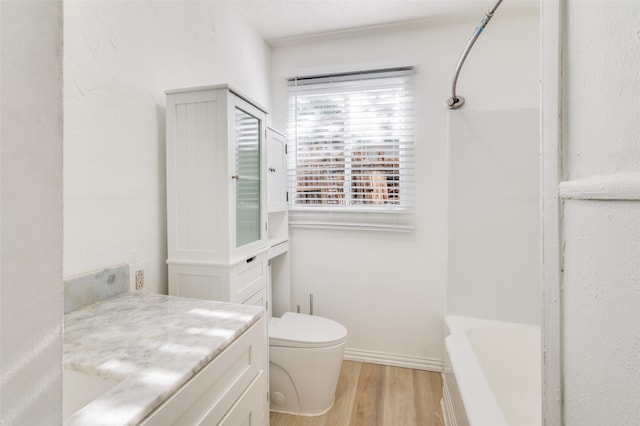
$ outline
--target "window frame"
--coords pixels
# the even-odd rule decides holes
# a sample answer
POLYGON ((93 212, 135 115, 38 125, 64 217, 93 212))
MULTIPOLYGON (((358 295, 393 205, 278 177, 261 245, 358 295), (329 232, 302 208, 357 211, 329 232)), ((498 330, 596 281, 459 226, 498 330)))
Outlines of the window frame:
MULTIPOLYGON (((413 83, 414 67, 391 68, 288 78, 288 95, 289 111, 288 115, 289 163, 288 181, 290 194, 289 199, 290 222, 291 226, 340 227, 371 229, 413 230, 415 225, 413 220, 415 173, 413 154, 414 148, 413 130, 415 123, 413 104, 413 83), (304 91, 299 87, 313 88, 318 85, 328 98, 339 91, 346 98, 358 98, 357 85, 365 86, 364 81, 369 88, 360 90, 358 103, 364 98, 363 94, 378 93, 387 94, 386 89, 398 97, 385 112, 394 119, 399 120, 399 125, 391 131, 392 141, 387 142, 390 130, 381 131, 379 127, 390 124, 384 119, 373 118, 373 125, 377 132, 374 137, 366 138, 363 123, 353 125, 357 120, 350 116, 349 107, 343 105, 346 127, 339 132, 342 137, 337 144, 345 152, 344 166, 337 168, 342 171, 344 204, 301 203, 298 197, 298 169, 302 163, 298 158, 298 129, 301 125, 299 119, 299 97, 304 97, 304 91), (359 203, 352 187, 357 185, 354 170, 358 170, 372 182, 371 176, 384 176, 386 180, 383 190, 397 192, 397 199, 375 204, 374 193, 364 182, 360 187, 372 194, 359 203), (373 160, 374 165, 370 170, 364 166, 354 167, 352 163, 355 158, 360 160, 373 158, 370 154, 378 149, 377 155, 395 152, 397 173, 376 173, 385 160, 384 156, 373 160), (389 186, 388 180, 398 180, 396 185, 389 186), (357 136, 350 139, 344 134, 357 136), (361 154, 353 149, 357 145, 361 154)), ((368 108, 380 109, 381 101, 377 98, 366 104, 368 108)), ((303 146, 308 147, 312 144, 307 142, 303 146)), ((322 143, 317 146, 332 146, 322 143)), ((368 111, 364 106, 360 111, 368 111)), ((319 179, 320 183, 327 182, 319 179)))

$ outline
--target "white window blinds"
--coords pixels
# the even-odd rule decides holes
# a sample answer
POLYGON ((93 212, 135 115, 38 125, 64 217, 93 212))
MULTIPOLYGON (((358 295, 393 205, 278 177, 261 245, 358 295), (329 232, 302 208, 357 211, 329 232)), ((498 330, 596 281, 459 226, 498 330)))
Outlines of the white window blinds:
POLYGON ((414 119, 412 85, 413 67, 400 68, 295 78, 289 79, 289 100, 290 222, 291 226, 316 226, 391 229, 413 229, 414 162, 413 149, 413 137, 414 119))

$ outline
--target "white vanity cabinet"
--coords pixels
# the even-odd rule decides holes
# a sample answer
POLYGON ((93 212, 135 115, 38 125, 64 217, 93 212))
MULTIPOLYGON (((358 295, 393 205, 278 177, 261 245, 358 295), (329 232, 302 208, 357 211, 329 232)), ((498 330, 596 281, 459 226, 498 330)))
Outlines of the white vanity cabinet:
POLYGON ((266 396, 267 382, 266 361, 265 353, 267 346, 264 330, 265 319, 261 319, 244 333, 141 422, 140 426, 197 425, 225 425, 234 426, 238 425, 257 426, 268 425, 268 402, 266 396))
POLYGON ((244 303, 266 288, 267 262, 266 258, 268 234, 266 198, 267 194, 265 145, 266 129, 264 110, 226 85, 167 91, 166 129, 167 133, 167 207, 169 294, 239 303, 244 303))

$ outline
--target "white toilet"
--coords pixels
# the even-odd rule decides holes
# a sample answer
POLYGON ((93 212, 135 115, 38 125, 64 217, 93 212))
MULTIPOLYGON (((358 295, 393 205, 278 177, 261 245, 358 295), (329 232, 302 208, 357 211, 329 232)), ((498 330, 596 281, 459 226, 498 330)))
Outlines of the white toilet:
POLYGON ((332 320, 316 316, 287 312, 280 318, 271 318, 269 323, 270 407, 272 411, 301 415, 319 415, 328 411, 333 404, 347 337, 347 328, 332 320))

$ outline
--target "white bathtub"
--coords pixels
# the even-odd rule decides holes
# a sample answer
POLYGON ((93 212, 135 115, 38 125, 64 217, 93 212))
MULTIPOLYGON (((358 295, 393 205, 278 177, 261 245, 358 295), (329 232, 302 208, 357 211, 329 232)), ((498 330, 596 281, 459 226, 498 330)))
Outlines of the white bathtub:
POLYGON ((448 316, 445 320, 449 334, 445 340, 446 353, 443 377, 443 408, 446 426, 539 426, 541 422, 541 365, 540 328, 536 326, 452 316, 448 316))

